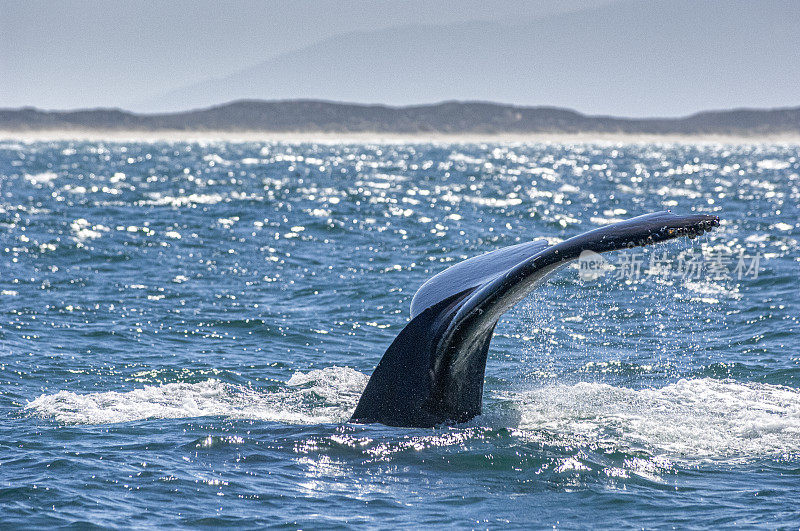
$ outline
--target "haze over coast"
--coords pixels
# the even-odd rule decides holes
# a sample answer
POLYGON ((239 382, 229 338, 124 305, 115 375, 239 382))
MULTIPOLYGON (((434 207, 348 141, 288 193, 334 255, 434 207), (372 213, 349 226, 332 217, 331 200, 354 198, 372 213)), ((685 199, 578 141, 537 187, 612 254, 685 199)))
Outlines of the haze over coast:
POLYGON ((174 113, 144 114, 115 109, 88 109, 68 111, 46 111, 33 108, 0 109, 0 134, 7 137, 24 136, 62 138, 125 136, 130 137, 203 137, 207 138, 256 137, 372 138, 379 136, 419 138, 493 138, 513 140, 552 136, 568 136, 594 138, 628 137, 661 139, 710 137, 787 140, 800 138, 800 107, 779 109, 742 109, 703 112, 680 118, 634 118, 588 115, 567 109, 552 107, 526 107, 483 102, 446 102, 428 105, 396 107, 308 100, 265 101, 248 100, 232 102, 208 108, 174 113))
POLYGON ((144 113, 184 112, 242 100, 319 100, 392 105, 423 105, 444 101, 490 101, 530 107, 543 105, 575 110, 591 115, 638 117, 679 117, 714 109, 756 108, 762 109, 800 107, 796 87, 800 85, 800 2, 789 0, 512 0, 488 4, 474 0, 442 3, 419 0, 368 3, 361 0, 300 0, 288 2, 249 0, 221 5, 209 0, 103 2, 99 0, 56 2, 43 9, 39 2, 0 2, 0 108, 31 106, 44 109, 119 108, 144 113))

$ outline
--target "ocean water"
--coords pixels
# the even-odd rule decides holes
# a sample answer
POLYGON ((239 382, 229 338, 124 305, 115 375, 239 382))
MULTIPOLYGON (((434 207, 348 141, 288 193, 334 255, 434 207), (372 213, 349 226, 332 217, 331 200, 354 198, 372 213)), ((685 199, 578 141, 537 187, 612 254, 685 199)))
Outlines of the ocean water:
POLYGON ((800 149, 796 145, 652 144, 319 144, 195 142, 28 142, 3 140, 0 147, 0 522, 7 527, 101 526, 112 527, 232 526, 237 528, 552 527, 797 527, 800 523, 800 280, 800 149), (427 277, 468 256, 539 237, 554 242, 616 220, 662 209, 716 213, 723 219, 720 229, 699 238, 608 254, 609 271, 597 279, 581 278, 579 268, 565 268, 503 318, 494 336, 487 366, 483 415, 464 425, 417 429, 351 424, 347 421, 375 364, 409 317, 410 298, 427 277))

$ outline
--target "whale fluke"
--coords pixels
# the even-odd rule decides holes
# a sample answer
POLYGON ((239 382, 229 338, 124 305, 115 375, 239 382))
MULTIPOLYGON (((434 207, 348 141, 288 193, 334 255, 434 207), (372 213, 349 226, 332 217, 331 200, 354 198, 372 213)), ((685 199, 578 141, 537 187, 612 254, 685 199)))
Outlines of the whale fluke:
POLYGON ((352 422, 385 424, 393 426, 430 427, 440 424, 466 422, 481 413, 485 366, 489 346, 494 329, 501 316, 545 280, 547 276, 576 259, 585 251, 599 253, 655 243, 683 236, 693 237, 720 225, 718 216, 700 214, 681 216, 665 211, 637 217, 592 230, 551 246, 541 239, 497 250, 465 260, 435 275, 418 290, 411 303, 412 319, 392 343, 376 367, 351 418, 352 422))

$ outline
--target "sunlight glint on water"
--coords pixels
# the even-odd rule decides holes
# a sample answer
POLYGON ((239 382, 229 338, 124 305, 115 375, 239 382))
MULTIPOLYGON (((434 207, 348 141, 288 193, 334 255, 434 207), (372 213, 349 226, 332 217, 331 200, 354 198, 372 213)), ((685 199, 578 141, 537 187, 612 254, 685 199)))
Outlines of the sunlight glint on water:
POLYGON ((769 513, 777 525, 798 520, 792 512, 800 451, 798 305, 800 166, 795 145, 552 144, 452 145, 214 143, 28 143, 0 142, 0 303, 0 405, 3 409, 0 466, 7 521, 21 525, 158 525, 172 523, 257 527, 283 522, 298 527, 440 524, 473 527, 479 522, 570 526, 585 521, 586 514, 634 526, 751 523, 769 513), (506 316, 497 328, 487 366, 484 414, 465 425, 420 431, 346 423, 376 362, 407 321, 412 294, 429 276, 469 256, 534 238, 555 242, 600 225, 666 208, 717 213, 724 220, 720 230, 698 239, 608 255, 612 263, 635 251, 646 265, 661 251, 676 260, 694 253, 761 256, 758 278, 618 279, 613 272, 594 282, 582 281, 569 267, 506 316))

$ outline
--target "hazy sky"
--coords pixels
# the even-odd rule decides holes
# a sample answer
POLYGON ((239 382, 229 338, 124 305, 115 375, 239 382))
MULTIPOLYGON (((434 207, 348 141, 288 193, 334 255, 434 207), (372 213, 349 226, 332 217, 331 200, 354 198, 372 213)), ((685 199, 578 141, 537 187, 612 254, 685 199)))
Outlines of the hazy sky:
MULTIPOLYGON (((0 0, 0 107, 33 106, 44 108, 65 108, 111 106, 149 110, 144 102, 155 101, 162 95, 210 79, 217 79, 304 49, 312 49, 315 44, 351 32, 369 32, 394 27, 419 28, 430 26, 448 27, 468 21, 485 21, 502 35, 504 25, 513 25, 528 20, 545 19, 550 15, 611 5, 614 0, 518 0, 490 2, 483 0, 438 1, 432 0, 317 0, 247 0, 228 2, 209 0, 140 0, 130 1, 70 0, 46 2, 0 0)), ((458 98, 494 99, 491 91, 472 90, 467 79, 451 94, 445 90, 431 90, 406 100, 395 98, 390 90, 367 92, 330 90, 330 100, 341 94, 354 100, 392 104, 458 98)), ((554 101, 543 101, 533 90, 521 96, 504 90, 504 102, 523 104, 560 104, 554 101)), ((269 86, 255 90, 254 97, 291 97, 295 93, 275 80, 276 91, 269 86)), ((586 98, 576 98, 579 111, 593 113, 617 109, 586 98)), ((800 104, 768 95, 761 101, 752 101, 751 106, 800 104)), ((682 112, 680 107, 660 108, 653 102, 651 114, 682 112)), ((328 93, 298 91, 297 97, 326 97, 328 93)), ((437 50, 435 27, 425 38, 432 39, 432 54, 437 50)), ((584 65, 573 64, 567 67, 579 72, 584 65)), ((221 103, 229 96, 222 92, 215 103, 221 103)), ((679 48, 685 44, 674 42, 665 45, 679 48)), ((740 105, 742 100, 731 99, 731 105, 740 105)), ((583 32, 575 31, 575 39, 580 39, 583 32)), ((685 113, 696 110, 687 105, 685 113)))
POLYGON ((482 0, 437 1, 433 0, 250 0, 230 1, 206 0, 67 0, 59 1, 23 0, 0 0, 0 106, 33 105, 48 108, 125 105, 197 81, 230 73, 278 54, 300 48, 339 33, 413 24, 443 24, 471 20, 510 20, 606 3, 612 0, 516 0, 495 3, 482 0))

